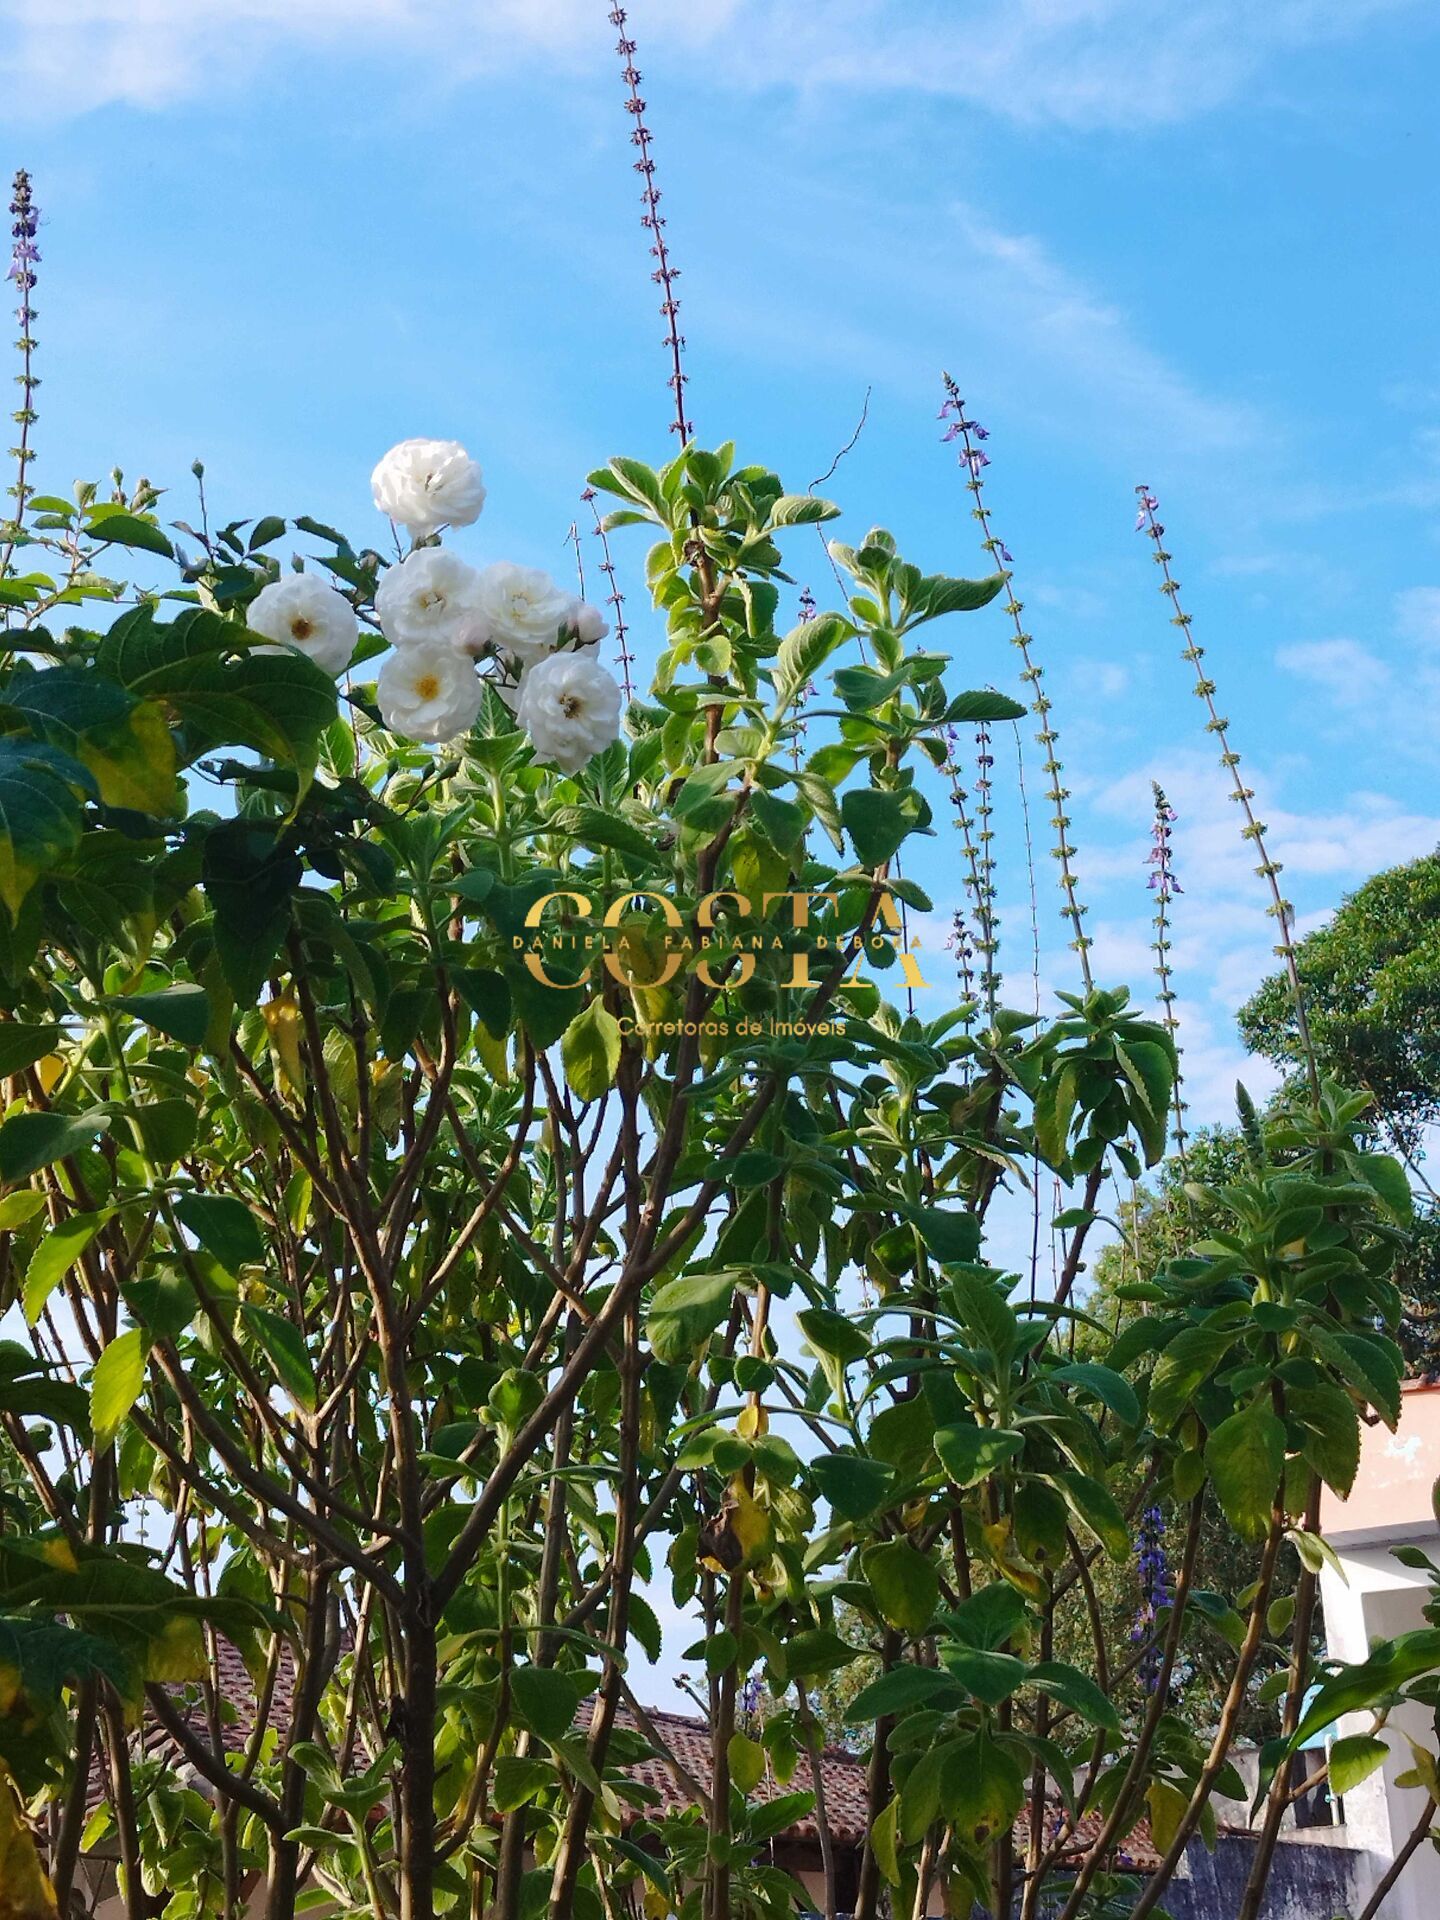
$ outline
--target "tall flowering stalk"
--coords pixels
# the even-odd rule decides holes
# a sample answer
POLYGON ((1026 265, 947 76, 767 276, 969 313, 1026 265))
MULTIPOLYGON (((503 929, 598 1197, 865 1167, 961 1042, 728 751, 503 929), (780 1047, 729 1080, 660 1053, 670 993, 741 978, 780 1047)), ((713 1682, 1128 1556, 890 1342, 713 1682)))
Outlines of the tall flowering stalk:
MULTIPOLYGON (((813 683, 808 682, 802 691, 797 710, 791 742, 791 752, 792 764, 797 770, 800 766, 805 738, 808 730, 803 709, 814 691, 813 683)), ((815 619, 817 612, 817 604, 811 588, 807 585, 801 589, 798 600, 798 616, 801 624, 807 624, 815 619)))
MULTIPOLYGON (((1011 590, 1004 605, 1014 627, 1013 642, 1022 656, 1022 675, 1032 693, 1032 709, 1040 723, 1036 738, 1045 751, 1043 766, 1049 782, 1047 793, 1054 809, 1052 821, 1058 840, 1053 852, 1059 866, 1065 916, 1070 924, 1087 992, 1094 988, 1088 952, 1091 942, 1082 929, 1085 910, 1078 897, 1078 878, 1072 865, 1077 851, 1069 836, 1071 820, 1065 809, 1069 794, 1062 784, 1063 765, 1058 756, 1059 735, 1052 722, 1052 704, 1043 688, 1043 668, 1036 662, 1033 638, 1022 622, 1023 604, 1011 590)), ((1013 555, 995 533, 981 478, 990 461, 981 443, 989 437, 987 429, 967 417, 963 400, 953 379, 946 373, 941 375, 946 396, 939 415, 948 423, 942 439, 959 445, 959 461, 974 501, 973 515, 982 529, 982 545, 997 566, 1012 580, 1013 555)))
POLYGON ((1164 1515, 1160 1506, 1151 1504, 1143 1510, 1136 1536, 1137 1567, 1141 1592, 1140 1603, 1130 1633, 1132 1643, 1143 1648, 1138 1673, 1143 1692, 1153 1696, 1159 1683, 1161 1668, 1161 1650, 1156 1630, 1159 1615, 1170 1603, 1168 1566, 1164 1546, 1164 1515))
POLYGON ((593 532, 600 545, 599 571, 604 575, 608 589, 602 600, 612 610, 617 662, 627 707, 634 699, 632 670, 634 656, 629 647, 629 632, 624 613, 624 595, 619 586, 605 527, 596 502, 597 494, 595 488, 585 487, 580 498, 590 507, 593 519, 593 532))
MULTIPOLYGON (((994 969, 997 946, 994 936, 993 904, 986 895, 969 809, 969 796, 962 783, 958 754, 959 737, 954 725, 947 725, 944 733, 946 756, 943 768, 966 860, 965 883, 970 895, 979 932, 978 938, 973 938, 964 915, 958 907, 952 915, 952 929, 947 945, 954 955, 963 998, 967 1005, 976 1002, 975 955, 981 956, 981 978, 979 996, 993 1025, 998 977, 994 969)), ((970 1018, 964 1023, 969 1031, 970 1018)))
POLYGON ((1229 745, 1228 719, 1220 714, 1215 702, 1216 685, 1203 668, 1205 649, 1197 644, 1191 631, 1192 617, 1181 605, 1179 584, 1171 572, 1171 555, 1164 546, 1165 527, 1159 522, 1159 500, 1146 484, 1135 488, 1139 503, 1135 531, 1144 532, 1154 545, 1153 558, 1162 571, 1161 592, 1171 601, 1172 621, 1186 641, 1181 656, 1194 667, 1196 696, 1204 703, 1207 714, 1206 730, 1214 735, 1220 748, 1220 763, 1230 776, 1232 797, 1240 807, 1244 820, 1241 836, 1252 844, 1260 859, 1254 871, 1265 883, 1271 902, 1267 911, 1276 921, 1280 938, 1274 950, 1286 966, 1311 1093, 1318 1104, 1321 1093, 1318 1068, 1295 952, 1293 906, 1283 895, 1278 881, 1284 866, 1271 858, 1267 847, 1265 823, 1258 818, 1253 807, 1254 791, 1246 785, 1240 770, 1242 757, 1229 745))
POLYGON ((1147 885, 1155 895, 1154 934, 1153 944, 1163 1022, 1175 1048, 1177 1066, 1173 1086, 1176 1153, 1183 1169, 1186 1161, 1185 1104, 1182 1092, 1182 1076, 1178 1065, 1180 1053, 1171 966, 1170 905, 1174 896, 1184 892, 1174 872, 1172 837, 1177 814, 1158 782, 1152 782, 1154 801, 1151 850, 1146 860, 1151 869, 1147 885))
POLYGON ((36 243, 39 216, 27 170, 19 169, 14 177, 10 212, 12 216, 12 254, 6 278, 15 283, 18 299, 16 315, 19 331, 16 346, 20 356, 20 372, 13 377, 21 390, 21 405, 11 416, 19 427, 18 444, 10 450, 17 467, 16 480, 8 491, 16 503, 0 558, 0 566, 7 565, 14 551, 30 491, 27 472, 34 455, 30 432, 36 420, 35 391, 39 383, 33 371, 35 311, 31 302, 40 255, 36 243))
POLYGON ((657 264, 650 277, 663 291, 660 311, 668 327, 663 343, 669 354, 671 371, 667 379, 674 401, 673 429, 683 446, 693 439, 693 425, 686 408, 687 377, 681 364, 685 341, 678 324, 680 305, 674 287, 681 271, 673 265, 665 236, 666 222, 659 209, 662 196, 655 183, 656 165, 653 155, 653 137, 645 121, 646 103, 639 91, 642 75, 634 63, 638 43, 628 34, 626 9, 616 6, 609 13, 609 21, 620 31, 616 49, 623 62, 622 76, 627 88, 626 111, 633 117, 632 143, 640 152, 634 168, 642 176, 643 227, 651 237, 650 254, 657 264))
POLYGON ((996 907, 992 771, 994 762, 988 725, 981 723, 976 727, 975 826, 976 907, 980 925, 980 937, 977 943, 984 958, 984 977, 987 1012, 993 1020, 997 992, 1002 978, 998 964, 1000 922, 996 907))

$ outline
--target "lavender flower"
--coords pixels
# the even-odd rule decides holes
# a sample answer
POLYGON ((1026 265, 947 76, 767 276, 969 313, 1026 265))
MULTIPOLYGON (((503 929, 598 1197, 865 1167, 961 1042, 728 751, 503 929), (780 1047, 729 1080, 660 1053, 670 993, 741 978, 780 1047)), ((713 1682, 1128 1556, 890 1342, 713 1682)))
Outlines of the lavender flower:
POLYGON ((623 62, 622 77, 628 90, 625 108, 634 121, 631 139, 640 156, 633 166, 642 178, 642 226, 651 236, 650 256, 657 262, 651 277, 664 293, 659 310, 668 325, 663 343, 669 354, 671 371, 666 382, 673 394, 674 416, 672 427, 683 447, 693 439, 693 426, 686 412, 685 393, 687 378, 681 362, 686 340, 678 325, 680 306, 674 287, 680 271, 673 265, 665 237, 665 219, 659 212, 661 194, 655 184, 656 165, 652 153, 653 137, 644 119, 646 104, 639 91, 642 75, 633 63, 638 44, 626 34, 627 15, 623 7, 615 6, 608 15, 611 24, 621 31, 615 47, 623 62))
POLYGON ((1142 1515, 1137 1540, 1137 1563, 1141 1593, 1140 1605, 1130 1631, 1131 1643, 1144 1646, 1139 1672, 1142 1688, 1148 1694, 1154 1694, 1160 1679, 1160 1651, 1155 1630, 1159 1614, 1170 1602, 1167 1562, 1164 1549, 1164 1514, 1160 1507, 1151 1504, 1142 1515))
POLYGON ((30 178, 23 168, 15 173, 9 210, 12 216, 12 255, 6 278, 15 284, 20 300, 15 313, 19 328, 17 346, 21 356, 21 369, 15 380, 22 390, 21 405, 12 416, 20 428, 19 443, 12 451, 17 464, 16 480, 9 490, 16 504, 0 563, 8 566, 29 495, 28 468, 35 455, 29 438, 36 418, 34 399, 38 381, 33 374, 32 361, 35 344, 32 331, 35 314, 30 298, 36 283, 36 268, 41 258, 36 242, 40 213, 34 202, 30 178))
MULTIPOLYGON (((1064 903, 1061 911, 1070 924, 1086 992, 1094 987, 1088 950, 1092 943, 1082 928, 1085 909, 1078 895, 1078 877, 1072 865, 1077 851, 1068 833, 1072 822, 1066 806, 1070 791, 1062 784, 1063 766, 1058 754, 1059 736, 1052 720, 1052 703, 1043 686, 1043 670, 1035 658, 1033 638, 1022 623, 1023 605, 1011 584, 1003 605, 1013 627, 1012 641, 1022 657, 1022 678, 1031 694, 1031 709, 1040 724, 1035 738, 1043 749, 1048 797, 1053 808, 1051 823, 1058 837, 1053 853, 1058 863, 1064 903)), ((984 493, 983 471, 991 462, 976 443, 989 438, 986 429, 968 418, 958 388, 949 373, 942 373, 943 389, 961 441, 959 462, 974 500, 973 517, 980 523, 983 547, 999 565, 1013 566, 1013 558, 995 533, 984 493)), ((977 783, 983 827, 988 830, 988 773, 977 783)), ((979 843, 988 850, 989 832, 982 830, 979 843)), ((990 933, 982 914, 982 932, 990 933)))

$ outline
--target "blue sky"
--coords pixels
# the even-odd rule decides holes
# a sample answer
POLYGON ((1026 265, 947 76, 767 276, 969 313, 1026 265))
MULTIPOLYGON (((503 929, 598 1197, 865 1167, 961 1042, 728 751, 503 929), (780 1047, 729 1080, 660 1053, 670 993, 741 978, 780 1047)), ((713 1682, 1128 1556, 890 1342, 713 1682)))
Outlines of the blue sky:
MULTIPOLYGON (((991 430, 988 490, 1057 704, 1099 975, 1149 989, 1144 874, 1150 777, 1160 777, 1179 807, 1177 944, 1192 1099, 1201 1117, 1224 1110, 1238 1063, 1232 1009, 1264 969, 1270 933, 1132 513, 1137 480, 1159 491, 1180 577, 1306 925, 1369 872, 1440 839, 1430 742, 1440 701, 1440 419, 1433 194, 1440 22, 1417 0, 1285 0, 1266 9, 1206 0, 1175 23, 1137 0, 645 1, 631 9, 683 296, 693 410, 703 439, 731 436, 798 487, 827 467, 873 388, 866 432, 831 484, 853 531, 882 520, 927 568, 982 571, 965 495, 934 418, 943 364, 991 430)), ((613 451, 666 452, 664 374, 613 39, 603 0, 234 0, 0 0, 0 76, 10 103, 3 164, 30 167, 42 205, 40 484, 55 488, 117 462, 173 488, 173 512, 189 518, 189 461, 203 453, 221 513, 310 512, 372 537, 368 471, 380 450, 412 432, 459 436, 485 465, 491 500, 465 551, 568 568, 564 540, 585 470, 613 451)), ((1029 911, 1013 794, 1013 744, 1001 751, 1003 900, 1014 993, 1028 997, 1029 911)), ((1014 659, 999 610, 951 623, 957 683, 1013 684, 1014 659)), ((1050 874, 1040 873, 1046 982, 1072 984, 1050 874)), ((956 893, 955 843, 946 833, 913 864, 943 910, 956 893)), ((619 553, 643 652, 654 654, 636 546, 619 553)), ((825 599, 820 549, 799 537, 794 565, 825 599)), ((1048 847, 1037 752, 1027 748, 1038 846, 1048 847)))
MULTIPOLYGON (((1223 1116, 1240 1061, 1232 1011, 1266 969, 1271 931, 1133 513, 1136 481, 1159 491, 1178 572, 1305 926, 1369 873, 1440 840, 1432 738, 1440 708, 1440 369, 1436 362, 1439 19, 1416 0, 1191 0, 1177 21, 1150 0, 645 0, 631 9, 683 295, 692 406, 703 439, 733 438, 799 488, 828 466, 872 388, 866 431, 830 486, 854 532, 881 520, 926 568, 982 572, 966 496, 935 417, 944 365, 991 431, 988 497, 1010 548, 1061 728, 1099 977, 1151 990, 1145 867, 1152 777, 1178 804, 1176 945, 1189 1093, 1196 1118, 1223 1116)), ((1 165, 30 167, 42 206, 40 485, 58 491, 117 462, 174 489, 172 512, 191 518, 189 463, 203 453, 220 513, 307 512, 376 538, 367 476, 380 451, 410 433, 460 437, 485 466, 491 500, 462 550, 568 569, 564 539, 586 470, 615 451, 666 454, 664 364, 604 0, 0 0, 1 165)), ((996 769, 1011 993, 1028 1003, 1031 929, 1009 739, 996 769)), ((950 623, 957 684, 1016 684, 1003 616, 998 609, 950 623)), ((930 978, 960 874, 955 840, 945 831, 912 866, 938 903, 922 934, 930 978)), ((1051 874, 1041 866, 1042 972, 1046 985, 1074 985, 1051 874)), ((689 1631, 657 1591, 667 1650, 644 1690, 663 1705, 689 1631)), ((616 545, 643 656, 656 648, 635 545, 616 545)), ((818 547, 799 535, 794 568, 824 598, 828 578, 818 547)), ((1037 847, 1051 845, 1029 728, 1024 729, 1037 847)), ((1001 1238, 1028 1238, 1022 1207, 1001 1238)))

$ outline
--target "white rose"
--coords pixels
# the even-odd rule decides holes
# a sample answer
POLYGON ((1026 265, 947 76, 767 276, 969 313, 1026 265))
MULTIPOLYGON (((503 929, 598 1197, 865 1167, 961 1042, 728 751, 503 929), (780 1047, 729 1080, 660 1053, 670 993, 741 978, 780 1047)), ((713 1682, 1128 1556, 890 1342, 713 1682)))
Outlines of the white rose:
POLYGON ((470 663, 445 643, 421 643, 393 652, 381 670, 377 685, 377 699, 386 728, 408 739, 434 743, 447 741, 472 727, 483 700, 483 684, 470 663))
POLYGON ((339 592, 314 574, 292 573, 264 586, 246 611, 249 630, 271 641, 304 654, 325 671, 336 676, 348 665, 358 640, 358 621, 351 603, 339 592))
POLYGON ((525 665, 554 650, 571 617, 572 599, 545 572, 508 562, 496 562, 479 572, 476 604, 495 641, 525 665))
POLYGON ((571 600, 568 624, 570 630, 582 646, 596 644, 610 632, 610 625, 599 607, 576 596, 571 600))
POLYGON ((487 497, 480 468, 457 442, 418 438, 401 442, 384 456, 372 473, 372 491, 377 508, 418 539, 446 526, 466 526, 477 520, 487 497))
POLYGON ((622 693, 616 679, 589 653, 568 652, 545 655, 524 670, 515 711, 518 721, 530 737, 539 760, 552 762, 567 774, 573 774, 618 737, 622 693))
POLYGON ((481 616, 478 602, 479 572, 444 548, 426 547, 414 551, 386 572, 377 590, 374 604, 384 636, 396 647, 440 642, 470 654, 477 621, 481 616))

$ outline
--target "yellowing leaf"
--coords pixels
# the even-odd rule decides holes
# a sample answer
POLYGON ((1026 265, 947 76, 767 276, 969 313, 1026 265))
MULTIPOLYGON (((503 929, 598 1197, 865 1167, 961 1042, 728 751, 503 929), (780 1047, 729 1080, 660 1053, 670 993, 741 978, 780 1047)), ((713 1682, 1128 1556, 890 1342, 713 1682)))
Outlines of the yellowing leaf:
POLYGON ((58 1920, 58 1910, 52 1885, 42 1869, 32 1833, 25 1822, 18 1794, 7 1767, 0 1761, 0 1920, 58 1920))
POLYGON ((293 996, 286 994, 267 1002, 262 1008, 271 1046, 285 1078, 297 1093, 304 1094, 306 1077, 300 1049, 300 1015, 293 996))
POLYGON ((727 1752, 732 1780, 744 1796, 752 1793, 764 1777, 766 1760, 764 1748, 741 1733, 735 1733, 728 1743, 727 1752))
POLYGON ((1151 1834, 1161 1854, 1167 1851, 1175 1836, 1188 1804, 1188 1796, 1169 1782, 1157 1779, 1151 1783, 1147 1795, 1147 1805, 1151 1834))
POLYGON ((178 1616, 167 1621, 161 1633, 149 1642, 146 1652, 146 1679, 151 1682, 174 1683, 197 1678, 205 1667, 205 1646, 200 1621, 190 1616, 178 1616))
POLYGON ((771 1515, 748 1491, 738 1478, 730 1484, 734 1506, 730 1518, 731 1530, 742 1549, 745 1563, 751 1564, 769 1550, 773 1537, 771 1515))
POLYGON ((143 1329, 132 1328, 121 1335, 102 1352, 94 1367, 91 1392, 91 1419, 97 1453, 109 1445, 128 1415, 143 1385, 148 1345, 143 1329))
POLYGON ((738 1417, 735 1429, 741 1438, 753 1439, 767 1433, 769 1428, 768 1414, 760 1403, 751 1401, 747 1403, 738 1417))

